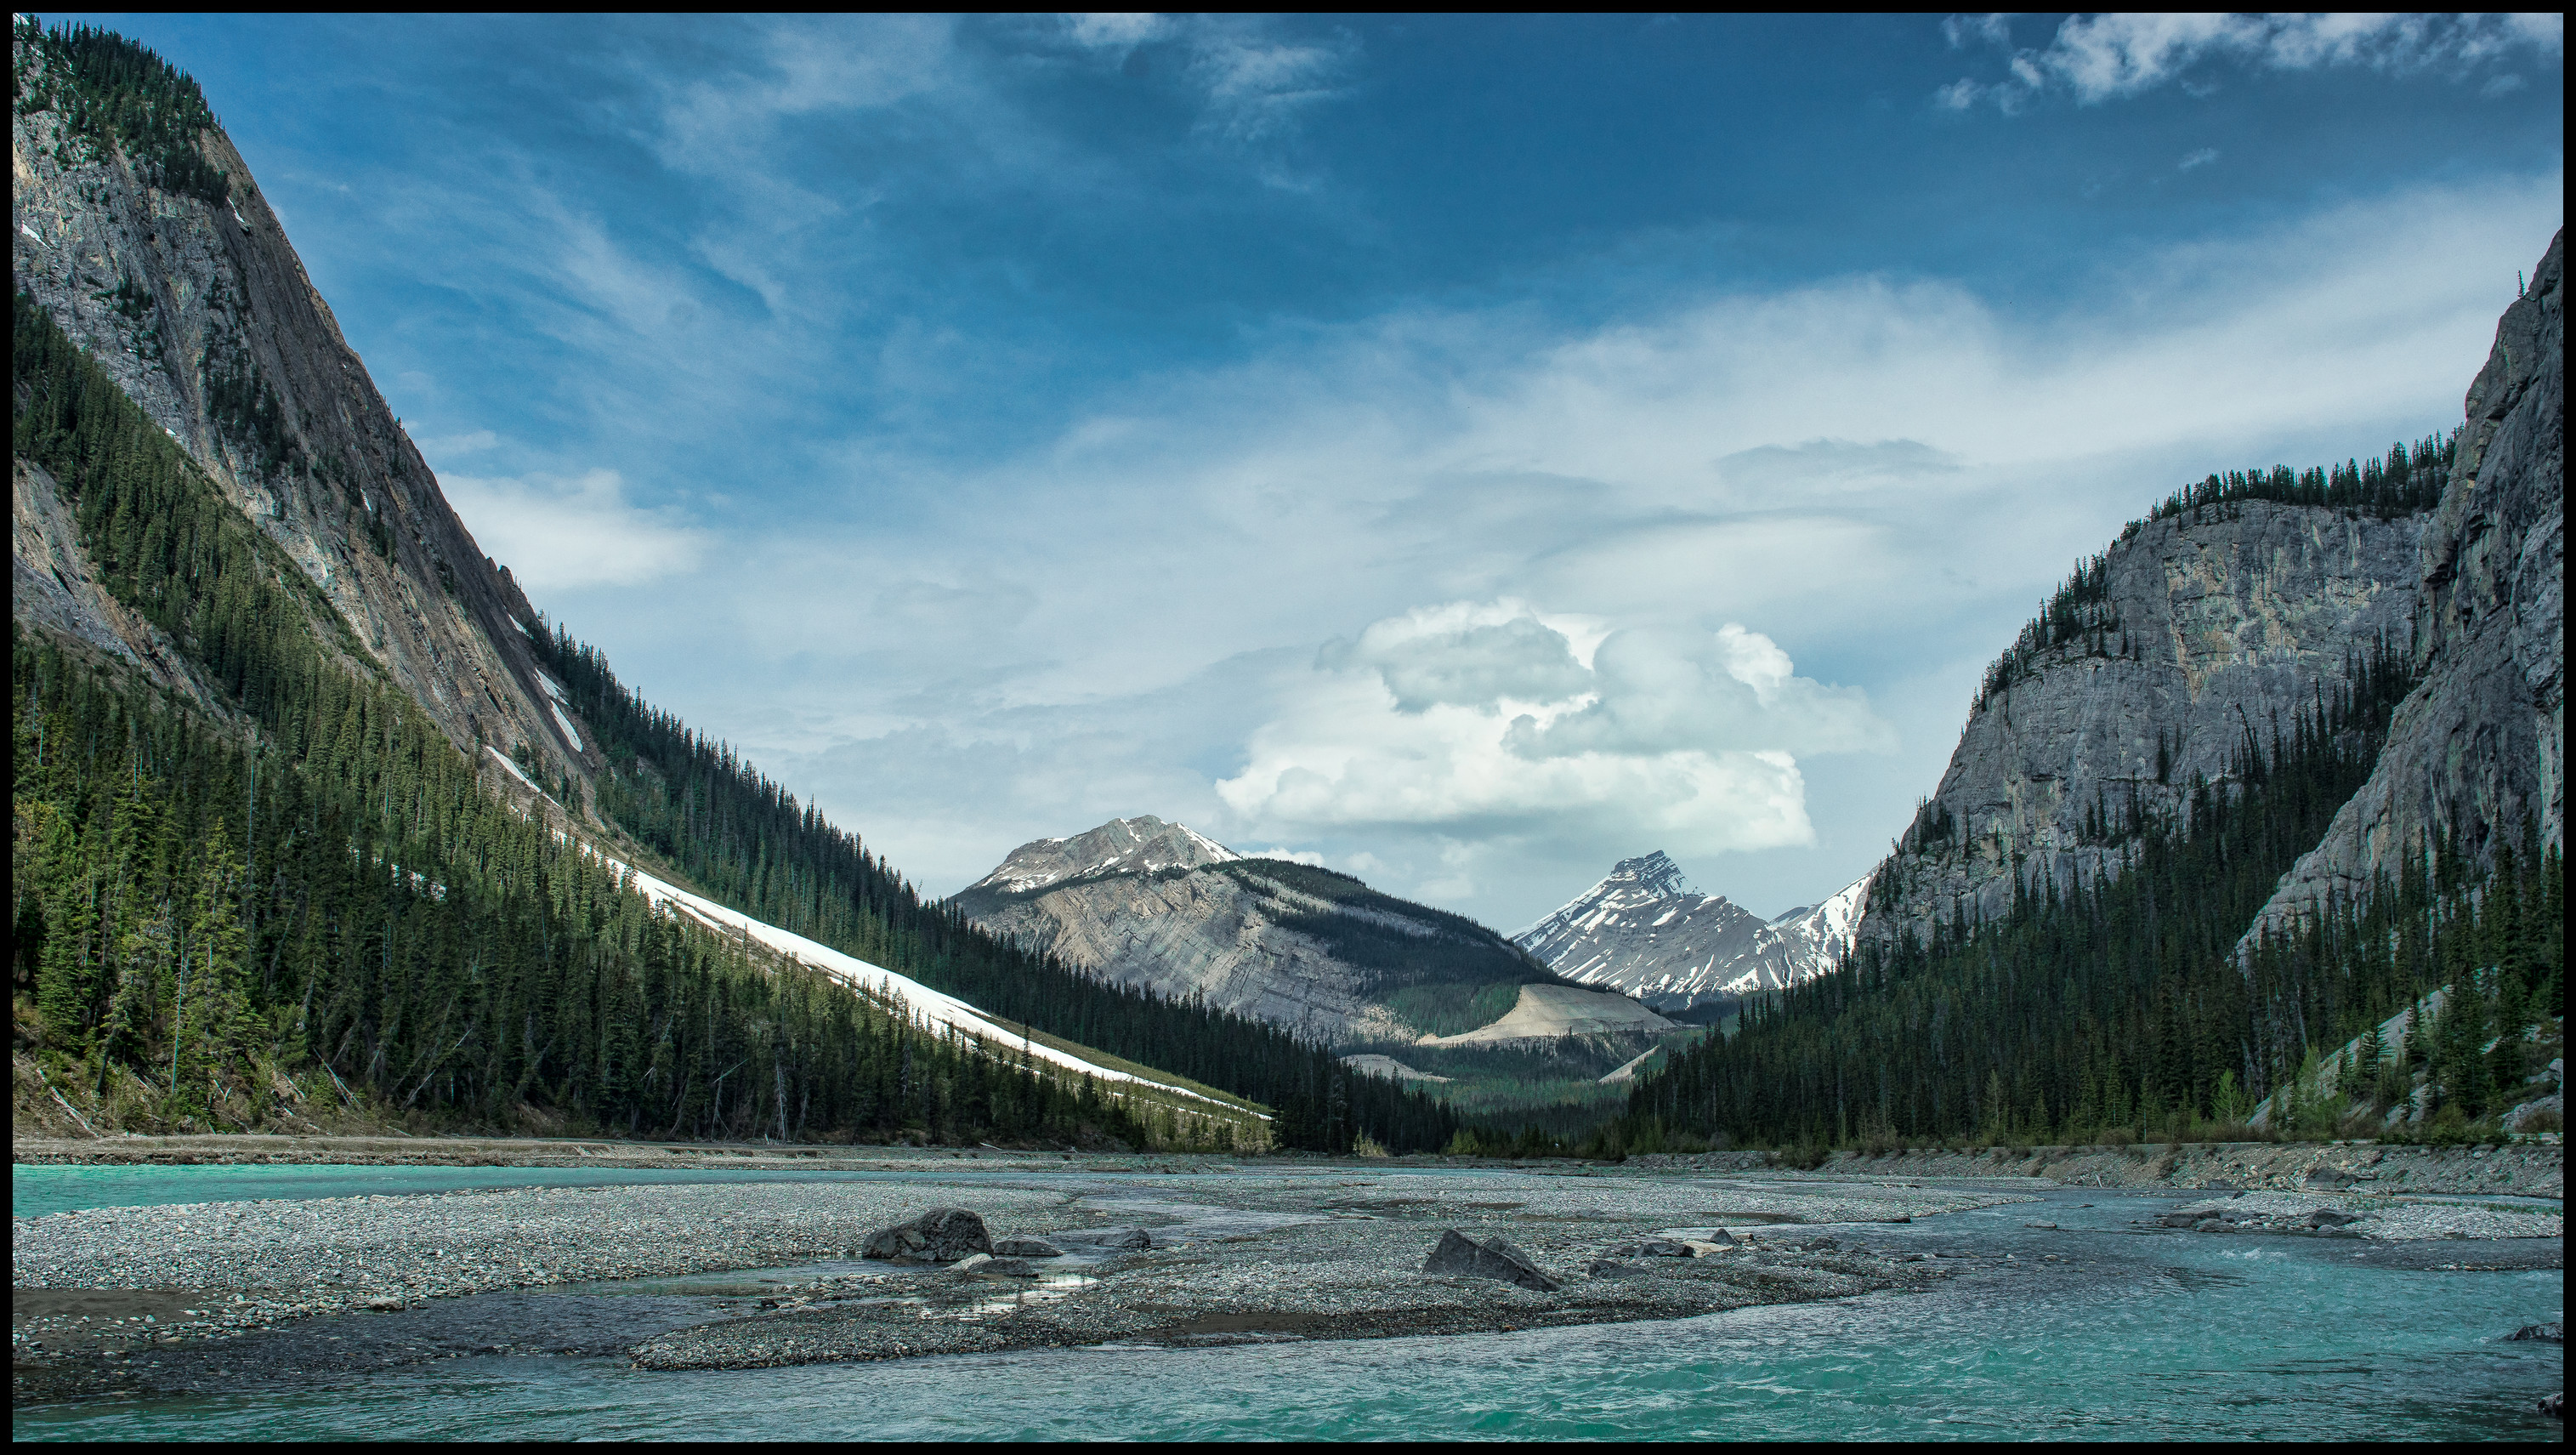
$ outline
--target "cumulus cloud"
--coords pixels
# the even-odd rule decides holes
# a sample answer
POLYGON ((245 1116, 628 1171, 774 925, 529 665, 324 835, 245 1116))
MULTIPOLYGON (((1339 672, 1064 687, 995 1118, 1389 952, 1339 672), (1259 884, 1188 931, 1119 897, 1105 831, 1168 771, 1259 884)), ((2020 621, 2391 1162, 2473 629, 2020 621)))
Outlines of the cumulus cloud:
MULTIPOLYGON (((1986 101, 2011 114, 2047 92, 2062 92, 2085 106, 2135 96, 2169 83, 2190 84, 2187 74, 2207 61, 2230 60, 2259 70, 2296 71, 2359 66, 2399 75, 2440 68, 2461 72, 2517 51, 2556 56, 2563 50, 2563 16, 2507 15, 2116 13, 2075 16, 2063 22, 2047 47, 2012 52, 2007 78, 1986 84, 1965 77, 1935 92, 1935 103, 1955 111, 1986 101)), ((1994 17, 1951 19, 1944 31, 1954 48, 1976 41, 2008 46, 2008 33, 1994 17)))
POLYGON ((1678 302, 1638 319, 1559 331, 1514 314, 1401 312, 1204 374, 1158 377, 1016 459, 949 486, 920 514, 747 531, 688 595, 643 592, 617 603, 619 630, 702 673, 682 711, 722 709, 767 763, 804 766, 827 804, 940 888, 969 882, 1014 844, 1143 811, 1181 819, 1225 842, 1311 849, 1399 894, 1472 882, 1444 903, 1498 922, 1525 920, 1619 855, 1808 843, 1726 865, 1725 887, 1786 906, 1857 875, 1948 755, 1978 673, 2065 567, 2178 482, 2227 465, 2338 459, 2450 423, 2513 283, 2562 214, 2558 177, 2464 189, 2410 191, 2214 243, 2105 258, 2105 285, 2058 312, 2018 317, 1959 287, 1859 277, 1678 302), (751 699, 783 704, 776 723, 743 721, 751 699), (821 758, 781 752, 819 739, 844 746, 821 758))
MULTIPOLYGON (((1893 738, 1857 690, 1827 687, 1796 675, 1788 655, 1767 637, 1730 622, 1716 631, 1604 630, 1590 621, 1554 619, 1522 602, 1448 603, 1384 619, 1320 654, 1311 680, 1290 687, 1282 714, 1254 731, 1244 771, 1216 785, 1219 796, 1248 822, 1317 826, 1399 825, 1414 829, 1509 831, 1584 820, 1618 824, 1703 851, 1800 845, 1812 841, 1797 754, 1886 748, 1893 738)), ((1443 856, 1451 877, 1465 873, 1462 857, 1443 856)))
POLYGON ((642 510, 625 501, 622 477, 614 470, 596 469, 572 478, 535 474, 513 477, 442 476, 439 483, 484 552, 508 566, 524 589, 533 592, 605 585, 634 586, 696 568, 705 541, 698 532, 673 523, 664 513, 642 510))
POLYGON ((1517 601, 1487 606, 1458 602, 1372 623, 1355 642, 1333 641, 1319 655, 1319 667, 1373 670, 1381 677, 1399 712, 1418 714, 1440 705, 1476 707, 1492 713, 1504 702, 1549 703, 1571 698, 1585 691, 1591 677, 1567 632, 1544 621, 1517 601))

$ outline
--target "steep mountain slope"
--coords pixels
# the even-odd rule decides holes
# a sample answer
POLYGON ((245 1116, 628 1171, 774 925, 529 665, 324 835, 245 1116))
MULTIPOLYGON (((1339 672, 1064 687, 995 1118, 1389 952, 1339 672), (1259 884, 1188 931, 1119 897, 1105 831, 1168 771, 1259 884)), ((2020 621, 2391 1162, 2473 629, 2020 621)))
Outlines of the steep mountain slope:
POLYGON ((1281 1025, 1330 1044, 1403 1042, 1473 1030, 1510 1012, 1524 984, 1555 982, 1557 978, 1501 936, 1461 917, 1377 893, 1351 877, 1287 861, 1244 858, 1179 825, 1144 817, 1117 820, 1081 835, 1024 844, 992 872, 948 901, 953 909, 996 934, 1111 979, 1281 1025))
POLYGON ((121 37, 14 24, 13 506, 14 924, 19 1101, 120 1126, 270 1126, 319 1093, 375 1115, 677 1135, 1082 1139, 1207 1146, 1224 1126, 1282 1145, 1345 1151, 1362 1132, 1393 1148, 1444 1145, 1455 1119, 1270 1026, 1114 986, 1009 948, 923 901, 892 869, 723 747, 624 691, 599 657, 546 625, 500 568, 479 555, 333 324, 192 80, 121 37))
POLYGON ((2340 812, 2322 842, 2291 871, 2249 935, 2281 927, 2330 903, 2354 903, 2447 832, 2469 864, 2490 869, 2500 845, 2520 845, 2528 833, 2543 847, 2563 846, 2564 232, 2553 238, 2526 291, 2503 315, 2489 360, 2467 393, 2464 425, 2445 492, 2421 536, 2412 628, 2420 685, 2399 708, 2374 775, 2340 812))
POLYGON ((2142 521, 2083 569, 1989 674, 1944 776, 1874 880, 1857 936, 1866 944, 1925 937, 1956 917, 1974 923, 2006 912, 2019 886, 2092 884, 2118 869, 2146 820, 2174 820, 2200 783, 2228 781, 2248 744, 2267 744, 2298 714, 2347 691, 2372 655, 2412 644, 2418 549, 2448 450, 2430 442, 2358 471, 2353 495, 2384 503, 2343 505, 2243 496, 2142 521))
POLYGON ((1720 896, 1698 894, 1666 855, 1659 852, 1618 862, 1608 876, 1538 923, 1514 935, 1512 940, 1568 979, 1622 991, 1668 1014, 1681 1014, 1811 978, 1830 967, 1849 945, 1866 879, 1816 905, 1797 907, 1765 922, 1720 896))
POLYGON ((1646 1076, 1610 1143, 1686 1132, 1826 1142, 1885 1137, 2227 1136, 2279 1087, 2317 1084, 2320 1058, 2344 1056, 2336 1078, 2361 1104, 2318 1103, 2294 1118, 2300 1136, 2378 1134, 2398 1106, 2463 1140, 2518 1099, 2561 1042, 2564 992, 2561 241, 2552 240, 2535 283, 2506 313, 2460 432, 2366 466, 2214 476, 2177 494, 2076 574, 1991 669, 1952 764, 1873 884, 1859 938, 1844 967, 1757 1005, 1738 1034, 1697 1045, 1646 1076), (2438 1021, 2392 1046, 2370 1030, 2439 991, 2438 1021))
MULTIPOLYGON (((598 764, 574 725, 551 711, 518 623, 536 616, 509 574, 477 549, 315 290, 249 170, 189 84, 149 85, 126 73, 160 66, 137 48, 50 43, 23 19, 13 29, 13 279, 301 570, 346 625, 363 658, 401 687, 459 748, 531 755, 544 779, 585 778, 598 764), (114 87, 167 125, 116 122, 114 87)), ((39 467, 13 480, 19 536, 14 587, 32 617, 152 663, 162 678, 184 675, 175 657, 58 563, 78 557, 52 478, 39 467)))

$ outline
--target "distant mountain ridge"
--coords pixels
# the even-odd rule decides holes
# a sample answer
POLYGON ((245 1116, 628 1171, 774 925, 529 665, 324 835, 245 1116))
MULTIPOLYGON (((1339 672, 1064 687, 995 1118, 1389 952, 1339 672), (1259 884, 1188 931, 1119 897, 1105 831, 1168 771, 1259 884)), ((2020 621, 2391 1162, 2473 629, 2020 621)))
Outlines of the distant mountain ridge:
POLYGON ((1799 906, 1767 922, 1721 896, 1700 894, 1665 853, 1659 851, 1617 862, 1609 875, 1553 913, 1513 936, 1514 942, 1564 976, 1580 983, 1618 990, 1670 1015, 1800 982, 1825 972, 1850 945, 1868 882, 1866 878, 1814 906, 1799 906))
POLYGON ((1192 869, 1245 858, 1184 826, 1149 816, 1115 820, 1079 835, 1033 841, 1014 850, 1001 865, 965 891, 988 890, 1022 895, 1075 879, 1123 873, 1152 873, 1171 868, 1192 869))
MULTIPOLYGON (((980 927, 1115 981, 1287 1026, 1329 1045, 1407 1044, 1474 1031, 1511 1015, 1528 984, 1572 987, 1502 935, 1460 916, 1381 893, 1350 876, 1287 860, 1246 857, 1178 823, 1142 816, 1111 821, 1082 834, 1025 843, 948 904, 980 927)), ((1585 1018, 1646 1028, 1662 1021, 1631 1007, 1585 1018)))

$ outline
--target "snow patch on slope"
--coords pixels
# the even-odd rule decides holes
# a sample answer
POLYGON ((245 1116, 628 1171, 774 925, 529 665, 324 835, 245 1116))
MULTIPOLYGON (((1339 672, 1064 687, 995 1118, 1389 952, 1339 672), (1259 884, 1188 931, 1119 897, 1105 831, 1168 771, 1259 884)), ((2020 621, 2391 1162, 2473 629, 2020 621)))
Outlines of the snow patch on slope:
MULTIPOLYGON (((666 883, 649 874, 603 855, 602 859, 648 900, 723 932, 744 936, 862 991, 890 1001, 899 998, 904 1008, 930 1026, 950 1029, 998 1046, 1009 1046, 1021 1039, 968 1003, 885 968, 756 919, 666 883)), ((1183 1087, 1091 1063, 1071 1053, 1032 1040, 1025 1045, 1031 1056, 1107 1083, 1132 1083, 1152 1086, 1234 1111, 1240 1108, 1183 1087)))

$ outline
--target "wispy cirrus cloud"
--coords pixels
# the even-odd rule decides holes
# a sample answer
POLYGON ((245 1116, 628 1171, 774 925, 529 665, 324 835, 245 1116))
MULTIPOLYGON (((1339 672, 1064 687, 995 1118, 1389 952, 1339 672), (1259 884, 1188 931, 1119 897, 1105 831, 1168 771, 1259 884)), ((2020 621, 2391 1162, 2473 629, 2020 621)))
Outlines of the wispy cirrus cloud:
POLYGON ((706 535, 674 520, 669 513, 639 508, 626 499, 623 480, 615 470, 595 469, 571 478, 542 475, 494 477, 446 473, 439 478, 446 495, 485 553, 510 567, 524 589, 533 592, 644 585, 695 570, 708 541, 706 535))
POLYGON ((2001 15, 1953 16, 1944 25, 1952 48, 1994 47, 2007 51, 2007 76, 1990 82, 1964 77, 1934 93, 1937 104, 1955 110, 1986 103, 2013 114, 2048 93, 2066 94, 2083 106, 2132 97, 2168 84, 2207 84, 2205 69, 2218 61, 2278 72, 2360 67, 2401 74, 2448 68, 2463 75, 2520 53, 2546 59, 2563 53, 2563 17, 2556 15, 2289 14, 2174 13, 2077 15, 2063 22, 2045 47, 2012 49, 2009 20, 2001 15))

